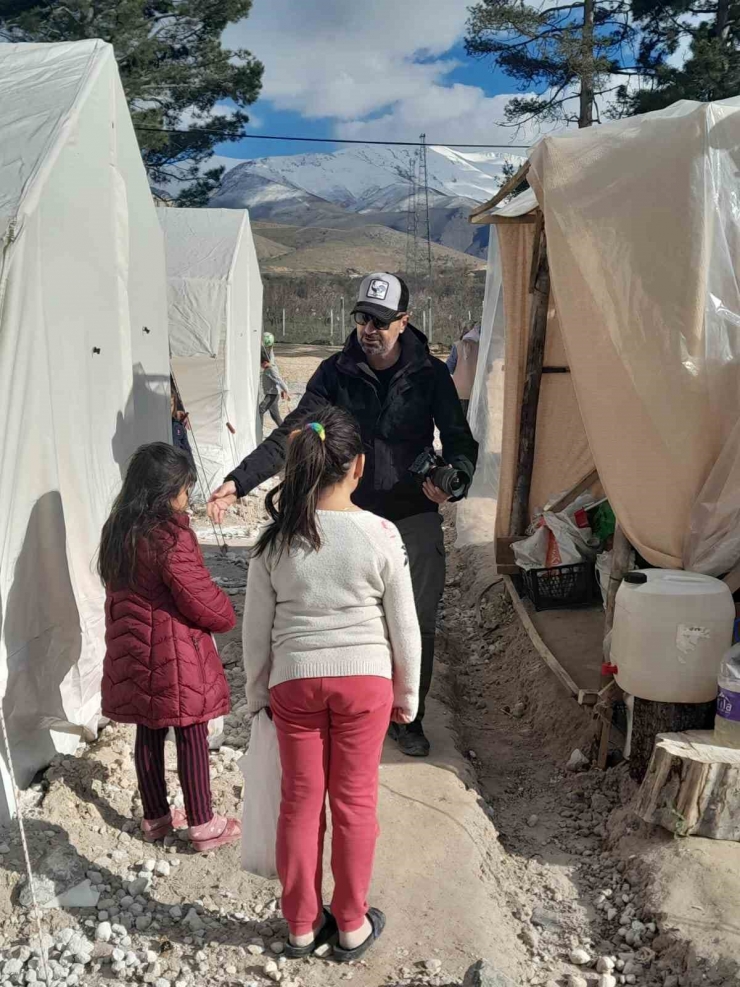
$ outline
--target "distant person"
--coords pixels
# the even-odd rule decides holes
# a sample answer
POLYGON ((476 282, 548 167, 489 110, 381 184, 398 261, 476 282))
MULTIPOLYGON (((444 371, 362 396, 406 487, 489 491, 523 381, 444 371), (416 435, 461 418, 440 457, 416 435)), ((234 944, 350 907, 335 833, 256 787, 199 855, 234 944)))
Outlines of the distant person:
POLYGON ((346 411, 326 406, 290 433, 282 483, 268 494, 266 507, 272 520, 261 535, 249 566, 243 634, 249 711, 269 710, 278 734, 282 771, 282 797, 277 838, 277 865, 282 887, 281 907, 291 934, 284 954, 293 960, 311 955, 320 946, 339 937, 333 958, 341 963, 359 960, 385 929, 384 913, 367 905, 378 828, 377 807, 380 756, 389 723, 410 724, 417 714, 421 644, 408 561, 401 536, 395 525, 353 505, 352 497, 364 473, 365 458, 359 426, 346 411), (332 815, 332 865, 335 887, 330 913, 323 907, 321 881, 327 793, 332 815))
POLYGON ((172 375, 170 379, 171 389, 170 393, 171 401, 172 441, 175 448, 182 450, 194 466, 194 461, 187 432, 190 426, 189 417, 183 406, 172 375))
POLYGON ((264 418, 265 413, 269 412, 270 416, 277 427, 282 426, 283 422, 279 405, 280 399, 289 400, 290 396, 289 388, 280 375, 276 364, 270 357, 270 351, 263 345, 261 349, 260 359, 262 375, 261 380, 263 395, 259 408, 260 419, 264 418))
POLYGON ((445 585, 445 548, 439 505, 450 500, 463 499, 474 474, 478 448, 465 419, 456 390, 444 363, 431 355, 426 337, 410 323, 409 290, 403 279, 382 271, 363 278, 353 312, 356 328, 342 350, 322 362, 312 377, 296 410, 227 476, 223 484, 212 494, 207 508, 213 520, 220 520, 230 505, 283 468, 289 434, 305 420, 314 419, 328 406, 340 407, 353 414, 359 423, 368 463, 353 499, 355 504, 393 522, 401 532, 408 554, 422 639, 422 657, 418 716, 410 725, 393 725, 393 734, 403 754, 415 757, 428 757, 430 747, 422 726, 426 697, 432 682, 437 610, 445 585), (435 428, 439 430, 444 460, 465 479, 455 494, 438 486, 428 474, 423 482, 409 470, 434 444, 435 428))
POLYGON ((476 373, 480 338, 480 325, 475 325, 472 329, 463 331, 458 342, 453 345, 447 361, 447 366, 455 384, 466 418, 468 414, 469 404, 476 373))
POLYGON ((211 633, 227 633, 237 623, 229 597, 210 578, 186 512, 189 494, 197 475, 187 454, 163 442, 140 447, 130 461, 122 487, 102 532, 97 569, 106 588, 106 652, 103 665, 102 711, 111 721, 136 724, 134 760, 143 809, 142 831, 145 842, 154 842, 188 825, 190 843, 197 852, 207 852, 240 839, 240 822, 213 813, 210 787, 208 722, 230 712, 229 688, 211 633), (169 728, 175 729, 179 777, 186 813, 169 807, 165 780, 164 745, 169 728))

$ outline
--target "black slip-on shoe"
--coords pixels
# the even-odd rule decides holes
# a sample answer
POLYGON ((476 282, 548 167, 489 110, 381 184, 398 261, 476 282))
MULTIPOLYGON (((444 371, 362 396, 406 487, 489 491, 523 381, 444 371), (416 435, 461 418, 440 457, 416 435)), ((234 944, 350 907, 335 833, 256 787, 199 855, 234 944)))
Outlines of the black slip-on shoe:
POLYGON ((384 913, 375 908, 370 908, 367 914, 367 918, 371 924, 372 930, 370 934, 363 943, 353 949, 345 950, 338 945, 334 947, 334 959, 339 963, 349 963, 359 960, 381 936, 384 930, 386 923, 386 919, 384 913))
POLYGON ((324 923, 312 942, 306 946, 294 946, 288 941, 285 946, 282 955, 289 959, 301 959, 310 956, 319 948, 323 945, 331 943, 338 938, 338 930, 336 920, 327 909, 324 909, 324 923))

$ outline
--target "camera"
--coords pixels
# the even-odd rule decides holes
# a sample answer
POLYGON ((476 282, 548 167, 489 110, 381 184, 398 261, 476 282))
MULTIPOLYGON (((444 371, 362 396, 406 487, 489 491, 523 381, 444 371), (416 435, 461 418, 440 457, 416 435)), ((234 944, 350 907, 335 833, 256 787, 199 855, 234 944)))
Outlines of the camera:
POLYGON ((461 497, 465 489, 467 478, 464 473, 450 466, 434 453, 433 449, 427 448, 412 464, 409 469, 409 473, 421 482, 428 478, 439 488, 450 497, 455 498, 461 497))

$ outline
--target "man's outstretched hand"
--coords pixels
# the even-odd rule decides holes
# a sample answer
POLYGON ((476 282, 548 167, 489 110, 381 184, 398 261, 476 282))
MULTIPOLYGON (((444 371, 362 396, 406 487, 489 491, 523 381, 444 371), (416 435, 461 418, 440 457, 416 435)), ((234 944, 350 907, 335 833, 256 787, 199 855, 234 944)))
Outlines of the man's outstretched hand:
POLYGON ((207 505, 207 512, 210 518, 217 524, 221 523, 229 507, 237 501, 236 486, 233 481, 227 481, 213 492, 207 505))

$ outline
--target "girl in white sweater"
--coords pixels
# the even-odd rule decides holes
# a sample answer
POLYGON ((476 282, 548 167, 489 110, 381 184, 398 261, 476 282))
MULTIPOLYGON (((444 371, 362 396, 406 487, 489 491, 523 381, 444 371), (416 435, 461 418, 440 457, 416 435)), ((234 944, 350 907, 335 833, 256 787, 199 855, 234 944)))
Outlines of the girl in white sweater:
POLYGON ((292 934, 285 954, 293 959, 309 955, 322 944, 337 941, 334 957, 342 963, 359 959, 382 933, 386 921, 381 911, 367 906, 377 834, 378 773, 383 741, 390 722, 411 723, 417 712, 421 646, 408 562, 401 537, 393 524, 354 506, 351 499, 364 471, 363 447, 358 425, 345 411, 330 407, 290 435, 283 482, 267 496, 266 506, 272 521, 260 538, 249 567, 244 624, 244 652, 249 710, 269 709, 277 729, 283 774, 282 797, 277 843, 277 865, 283 889, 282 909, 292 934), (330 912, 324 908, 321 894, 327 792, 332 814, 332 866, 335 888, 330 912))

